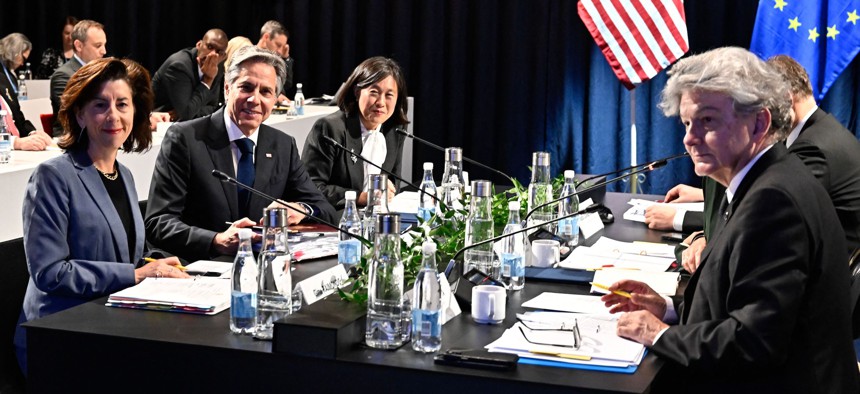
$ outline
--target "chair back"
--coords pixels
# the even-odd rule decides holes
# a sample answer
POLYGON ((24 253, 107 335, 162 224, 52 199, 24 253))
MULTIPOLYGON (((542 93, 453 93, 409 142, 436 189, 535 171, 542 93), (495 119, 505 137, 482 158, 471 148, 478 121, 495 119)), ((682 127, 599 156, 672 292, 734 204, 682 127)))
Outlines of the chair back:
POLYGON ((40 119, 43 129, 43 131, 49 135, 53 135, 53 131, 54 115, 52 114, 40 114, 40 119))

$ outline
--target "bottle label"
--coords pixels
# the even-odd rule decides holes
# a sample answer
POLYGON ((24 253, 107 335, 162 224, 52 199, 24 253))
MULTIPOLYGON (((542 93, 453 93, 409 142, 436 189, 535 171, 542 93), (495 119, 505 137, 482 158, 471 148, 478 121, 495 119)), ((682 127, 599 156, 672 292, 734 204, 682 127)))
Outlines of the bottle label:
POLYGON ((425 221, 429 220, 435 213, 435 208, 419 207, 418 209, 417 216, 421 218, 424 222, 425 221))
POLYGON ((241 291, 245 293, 256 293, 258 288, 258 273, 256 264, 250 256, 241 263, 242 267, 240 270, 239 286, 241 291))
POLYGON ((413 309, 412 311, 413 329, 416 331, 414 337, 417 338, 424 338, 441 337, 441 330, 442 326, 441 321, 441 312, 438 310, 433 310, 413 309))
POLYGON ((351 238, 351 239, 340 241, 338 245, 338 261, 340 264, 351 265, 357 264, 360 258, 361 244, 357 239, 351 238))
POLYGON ((236 318, 254 319, 257 315, 257 302, 255 293, 249 293, 233 291, 231 295, 231 299, 230 316, 236 318))
POLYGON ((502 256, 502 260, 503 272, 508 269, 509 275, 506 276, 513 277, 523 277, 525 273, 524 268, 523 256, 517 254, 509 253, 503 253, 502 256))

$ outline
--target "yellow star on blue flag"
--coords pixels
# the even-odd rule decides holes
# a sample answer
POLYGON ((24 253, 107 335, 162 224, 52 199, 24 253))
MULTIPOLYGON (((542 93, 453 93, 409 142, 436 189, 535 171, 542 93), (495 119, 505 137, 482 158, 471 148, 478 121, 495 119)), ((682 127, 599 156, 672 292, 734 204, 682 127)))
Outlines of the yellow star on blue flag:
POLYGON ((806 68, 813 86, 815 97, 820 100, 841 73, 851 62, 860 50, 860 24, 855 23, 858 19, 857 11, 860 7, 860 0, 795 0, 791 1, 763 0, 759 4, 750 49, 763 59, 782 54, 791 56, 806 68))

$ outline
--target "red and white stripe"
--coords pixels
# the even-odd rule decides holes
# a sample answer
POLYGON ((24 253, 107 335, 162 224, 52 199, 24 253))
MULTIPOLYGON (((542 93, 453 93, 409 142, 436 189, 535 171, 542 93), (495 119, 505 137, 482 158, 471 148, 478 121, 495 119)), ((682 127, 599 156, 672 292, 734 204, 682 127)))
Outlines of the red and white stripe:
POLYGON ((649 79, 684 55, 689 49, 683 4, 683 0, 581 0, 578 4, 578 14, 602 51, 614 72, 620 80, 629 90, 637 84, 649 79))

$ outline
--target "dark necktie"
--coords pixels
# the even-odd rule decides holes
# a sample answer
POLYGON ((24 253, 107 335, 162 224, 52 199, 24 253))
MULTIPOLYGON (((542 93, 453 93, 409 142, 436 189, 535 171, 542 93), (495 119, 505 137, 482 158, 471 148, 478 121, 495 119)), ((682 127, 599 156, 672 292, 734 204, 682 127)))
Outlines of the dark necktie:
MULTIPOLYGON (((241 154, 237 167, 237 178, 239 182, 249 186, 253 186, 255 177, 255 171, 253 159, 253 141, 247 138, 239 138, 235 142, 241 154)), ((239 212, 241 217, 249 217, 249 206, 250 192, 243 188, 237 188, 238 194, 239 212)))
POLYGON ((709 238, 714 239, 724 227, 728 219, 729 215, 729 206, 726 195, 724 195, 719 206, 715 220, 712 233, 709 238))

